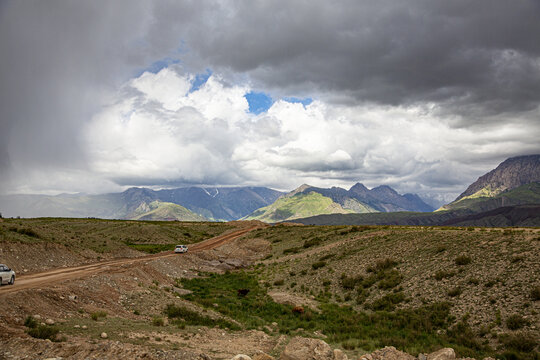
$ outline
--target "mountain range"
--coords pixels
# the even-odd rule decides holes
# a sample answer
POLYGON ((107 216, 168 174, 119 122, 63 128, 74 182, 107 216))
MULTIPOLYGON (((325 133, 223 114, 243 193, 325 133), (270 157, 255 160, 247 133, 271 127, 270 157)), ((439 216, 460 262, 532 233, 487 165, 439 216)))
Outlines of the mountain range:
POLYGON ((406 211, 434 211, 415 194, 401 195, 388 186, 380 186, 370 190, 358 183, 348 190, 336 187, 327 189, 303 185, 288 194, 265 187, 189 187, 173 189, 155 190, 144 188, 130 188, 123 192, 96 195, 74 194, 64 194, 55 196, 37 195, 12 195, 0 197, 0 209, 8 216, 37 217, 89 217, 142 220, 219 221, 228 221, 242 219, 258 219, 269 222, 274 222, 332 213, 360 213, 406 211))
POLYGON ((368 214, 342 214, 320 215, 292 221, 306 224, 327 225, 355 225, 359 224, 394 225, 442 225, 465 226, 540 226, 540 155, 526 155, 507 159, 495 169, 482 176, 472 184, 452 202, 443 206, 434 213, 404 212, 368 214))
POLYGON ((273 222, 286 221, 325 214, 334 214, 367 213, 405 211, 430 212, 435 210, 414 194, 399 195, 395 190, 388 186, 380 186, 370 190, 361 183, 357 183, 348 190, 336 186, 328 189, 315 187, 305 184, 287 194, 282 196, 272 204, 257 210, 245 218, 249 220, 259 220, 267 222, 273 222))
POLYGON ((321 188, 305 184, 288 193, 264 187, 188 187, 173 189, 154 190, 146 188, 130 188, 123 192, 96 195, 74 194, 63 194, 55 196, 39 195, 14 195, 0 196, 0 209, 4 216, 43 217, 92 217, 116 219, 202 221, 228 221, 242 219, 254 219, 272 223, 287 221, 295 221, 307 224, 387 224, 410 225, 444 225, 473 223, 506 226, 514 226, 522 224, 540 224, 540 215, 534 205, 540 204, 540 155, 528 155, 507 159, 495 169, 480 177, 452 202, 443 206, 436 211, 416 194, 400 194, 386 184, 370 189, 358 182, 348 190, 339 187, 321 188))

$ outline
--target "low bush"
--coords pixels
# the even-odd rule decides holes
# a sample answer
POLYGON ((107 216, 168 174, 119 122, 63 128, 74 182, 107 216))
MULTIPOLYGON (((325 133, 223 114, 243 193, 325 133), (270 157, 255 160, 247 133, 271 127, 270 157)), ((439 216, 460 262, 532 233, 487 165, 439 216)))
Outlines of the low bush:
POLYGON ((390 311, 394 310, 396 305, 404 301, 405 300, 405 296, 403 292, 399 292, 395 293, 391 293, 384 296, 376 300, 369 306, 372 310, 379 311, 383 310, 386 311, 390 311))
POLYGON ((507 349, 514 350, 519 352, 530 353, 534 350, 538 343, 538 340, 533 336, 529 334, 521 332, 523 333, 510 334, 506 334, 501 337, 501 341, 507 349))
POLYGON ((381 289, 390 289, 395 287, 400 284, 402 280, 402 276, 398 270, 392 269, 393 270, 378 272, 377 276, 379 280, 380 278, 378 286, 381 289))
POLYGON ((356 276, 349 277, 347 276, 342 276, 340 280, 341 286, 345 289, 351 290, 355 288, 355 287, 363 282, 363 277, 360 275, 356 276))
POLYGON ((39 324, 37 320, 31 316, 28 316, 25 320, 24 325, 28 328, 27 333, 32 337, 40 339, 48 339, 52 341, 58 341, 57 336, 59 332, 58 328, 51 326, 39 324))
POLYGON ((303 245, 304 248, 308 248, 319 245, 322 241, 322 239, 317 237, 310 239, 305 241, 303 245))
POLYGON ((164 326, 165 322, 164 324, 164 319, 160 317, 154 317, 152 320, 152 325, 155 326, 164 326))
POLYGON ((48 339, 52 341, 58 341, 57 338, 58 332, 59 334, 59 329, 55 327, 51 326, 43 325, 40 324, 33 328, 28 329, 27 332, 30 336, 35 338, 42 339, 48 339))
POLYGON ((506 320, 506 325, 508 329, 512 330, 516 330, 520 329, 529 324, 529 323, 526 319, 521 316, 517 314, 516 314, 509 316, 506 320))
POLYGON ((465 255, 459 255, 455 260, 455 264, 459 266, 467 265, 471 263, 472 261, 473 260, 469 257, 465 255))
POLYGON ((316 270, 325 266, 326 266, 326 262, 324 261, 318 261, 314 263, 313 262, 312 267, 315 271, 316 270))
POLYGON ((295 254, 299 252, 300 252, 300 248, 298 247, 293 247, 291 248, 290 248, 283 250, 283 254, 285 255, 290 254, 295 254))
POLYGON ((38 326, 38 322, 35 318, 31 316, 27 316, 27 318, 25 320, 24 325, 29 328, 34 328, 38 326))
POLYGON ((103 311, 99 311, 91 314, 91 319, 95 321, 96 321, 100 318, 105 318, 107 316, 107 312, 103 311))
POLYGON ((169 318, 178 319, 180 320, 176 322, 180 324, 195 325, 208 326, 210 327, 217 326, 221 328, 227 328, 233 330, 240 330, 239 326, 231 322, 224 319, 213 319, 204 316, 195 311, 190 310, 186 308, 182 307, 175 306, 174 304, 168 304, 163 313, 169 317, 169 318))

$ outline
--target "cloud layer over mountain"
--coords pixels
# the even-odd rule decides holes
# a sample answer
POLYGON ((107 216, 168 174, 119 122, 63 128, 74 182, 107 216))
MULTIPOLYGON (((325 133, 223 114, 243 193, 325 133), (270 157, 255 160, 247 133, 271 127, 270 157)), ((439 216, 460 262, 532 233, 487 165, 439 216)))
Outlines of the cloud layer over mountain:
POLYGON ((127 185, 230 184, 255 184, 289 189, 305 181, 318 186, 345 185, 360 181, 370 185, 389 184, 403 192, 411 191, 452 197, 474 179, 509 156, 539 152, 540 116, 540 4, 536 1, 407 1, 347 1, 333 2, 271 1, 249 2, 222 1, 194 2, 144 1, 71 3, 62 1, 40 2, 3 1, 0 7, 0 70, 2 81, 0 103, 0 192, 108 191, 127 185), (271 107, 255 116, 244 95, 252 91, 267 93, 274 101, 271 107), (197 74, 213 74, 199 87, 192 86, 197 74), (285 100, 290 97, 315 99, 307 106, 285 100))

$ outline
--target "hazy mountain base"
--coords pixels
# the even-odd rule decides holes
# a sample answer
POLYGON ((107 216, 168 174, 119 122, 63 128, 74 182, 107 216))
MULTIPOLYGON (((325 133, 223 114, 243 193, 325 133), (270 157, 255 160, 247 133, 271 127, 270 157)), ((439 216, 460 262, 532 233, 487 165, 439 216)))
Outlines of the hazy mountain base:
POLYGON ((272 189, 261 187, 202 188, 197 187, 154 191, 146 188, 131 188, 121 193, 114 193, 95 195, 73 194, 63 194, 55 196, 39 195, 14 195, 0 196, 0 212, 6 217, 73 217, 77 218, 90 217, 109 219, 126 219, 141 206, 148 207, 151 202, 158 201, 172 203, 182 206, 193 212, 210 220, 235 220, 247 215, 259 208, 272 203, 284 193, 272 189))

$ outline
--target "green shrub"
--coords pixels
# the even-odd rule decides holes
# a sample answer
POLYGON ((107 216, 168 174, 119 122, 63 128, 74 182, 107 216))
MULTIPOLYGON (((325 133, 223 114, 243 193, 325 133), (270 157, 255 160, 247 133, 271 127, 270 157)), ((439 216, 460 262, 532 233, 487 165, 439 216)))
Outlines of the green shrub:
POLYGON ((394 310, 396 305, 404 301, 406 296, 401 292, 396 293, 391 293, 384 296, 376 300, 369 306, 372 310, 379 311, 383 310, 390 311, 394 310))
POLYGON ((515 350, 520 352, 531 353, 537 345, 537 339, 531 335, 526 333, 517 333, 515 334, 507 334, 501 337, 501 340, 507 349, 515 350))
POLYGON ((104 319, 107 315, 107 312, 103 311, 99 311, 91 314, 91 319, 95 321, 99 320, 98 319, 103 317, 104 319))
POLYGON ((298 247, 293 247, 291 248, 290 248, 283 250, 283 254, 285 255, 290 254, 295 254, 299 252, 300 250, 300 248, 298 247))
POLYGON ((470 264, 472 261, 473 260, 469 257, 465 255, 459 255, 455 260, 455 264, 459 266, 466 265, 470 264))
POLYGON ((521 316, 517 314, 516 314, 509 316, 506 320, 506 325, 508 329, 512 330, 516 330, 520 329, 529 324, 529 323, 526 319, 521 316))
POLYGON ((51 326, 43 325, 40 324, 35 327, 31 328, 27 330, 28 335, 35 338, 42 339, 48 339, 52 341, 57 341, 57 334, 59 333, 59 329, 55 327, 51 326))
POLYGON ((152 325, 155 326, 164 326, 164 319, 160 317, 154 317, 152 320, 152 325))
POLYGON ((168 304, 164 311, 164 313, 170 318, 182 319, 176 322, 177 325, 180 324, 196 325, 207 326, 212 327, 216 325, 221 328, 228 328, 232 330, 240 330, 239 326, 233 323, 223 319, 212 319, 208 317, 203 316, 195 311, 190 310, 186 308, 176 306, 173 304, 168 304))
POLYGON ((377 276, 380 280, 378 286, 381 289, 389 289, 393 288, 401 283, 402 279, 402 275, 397 270, 393 269, 389 271, 383 271, 378 273, 377 276))
POLYGON ((360 275, 356 276, 350 277, 344 276, 340 279, 341 285, 344 288, 349 290, 353 289, 358 285, 362 283, 363 279, 364 278, 360 275))
POLYGON ((24 325, 29 328, 35 328, 38 326, 38 322, 35 318, 31 316, 27 316, 27 317, 25 320, 24 325))
POLYGON ((325 255, 319 258, 319 261, 324 261, 329 259, 335 256, 335 254, 329 254, 325 255))
POLYGON ((314 263, 313 262, 312 267, 315 271, 316 270, 325 266, 326 266, 326 262, 324 261, 318 261, 314 263))
POLYGON ((319 245, 322 241, 320 238, 316 237, 311 239, 310 239, 304 242, 303 247, 306 248, 307 248, 319 245))

